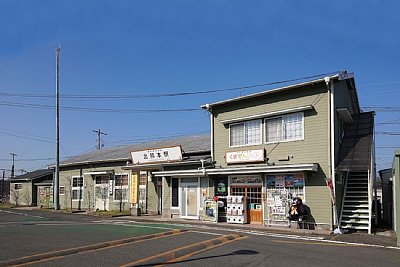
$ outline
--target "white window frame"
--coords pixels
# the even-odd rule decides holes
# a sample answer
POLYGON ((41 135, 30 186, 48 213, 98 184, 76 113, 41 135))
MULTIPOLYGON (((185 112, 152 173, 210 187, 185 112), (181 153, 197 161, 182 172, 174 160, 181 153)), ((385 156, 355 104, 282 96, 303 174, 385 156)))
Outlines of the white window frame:
POLYGON ((117 190, 126 190, 126 194, 125 198, 123 198, 122 202, 127 203, 125 202, 129 202, 129 184, 130 178, 129 173, 117 173, 114 175, 114 179, 113 198, 114 202, 118 202, 119 204, 120 199, 116 199, 117 194, 114 192, 117 190), (117 176, 127 176, 128 184, 126 185, 121 185, 123 186, 117 185, 117 176))
POLYGON ((65 195, 66 190, 65 192, 65 187, 65 186, 59 186, 59 195, 65 195), (61 193, 61 188, 63 188, 64 189, 64 193, 61 193))
MULTIPOLYGON (((304 112, 295 112, 297 113, 292 113, 280 116, 266 118, 264 119, 265 137, 265 142, 266 144, 281 143, 287 142, 300 141, 304 140, 305 136, 304 138, 304 112), (267 121, 276 119, 281 118, 282 122, 284 118, 296 114, 301 114, 302 119, 301 124, 302 130, 301 128, 302 133, 301 134, 301 138, 285 139, 283 139, 283 136, 280 137, 282 138, 281 139, 277 141, 267 141, 268 135, 268 131, 267 127, 268 125, 267 121)), ((282 128, 281 129, 281 135, 284 133, 284 124, 285 123, 281 123, 282 128)))
POLYGON ((241 147, 246 146, 261 145, 263 142, 263 130, 262 121, 261 119, 257 119, 255 120, 250 120, 237 123, 233 123, 229 125, 229 147, 241 147), (259 142, 255 143, 247 143, 246 140, 246 124, 250 123, 252 122, 259 122, 260 127, 259 128, 259 132, 258 132, 260 139, 259 137, 259 142), (231 142, 231 135, 232 137, 231 131, 231 127, 237 125, 239 125, 242 124, 244 125, 244 131, 243 135, 245 139, 244 142, 246 143, 239 145, 232 145, 231 142))
POLYGON ((82 176, 72 176, 71 184, 71 188, 72 190, 71 195, 72 201, 83 201, 84 197, 84 177, 82 176), (73 195, 74 190, 78 190, 82 192, 83 193, 79 194, 82 197, 80 198, 75 199, 74 200, 73 195), (82 186, 73 186, 74 182, 74 179, 79 179, 77 178, 82 178, 82 186))

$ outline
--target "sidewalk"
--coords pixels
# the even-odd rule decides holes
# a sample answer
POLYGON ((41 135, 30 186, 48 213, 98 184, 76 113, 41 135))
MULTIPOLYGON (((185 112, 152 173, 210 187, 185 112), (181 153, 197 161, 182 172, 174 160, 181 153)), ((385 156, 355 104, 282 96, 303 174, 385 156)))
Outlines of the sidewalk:
POLYGON ((392 230, 378 231, 375 233, 370 235, 365 233, 359 233, 355 232, 351 233, 347 233, 340 235, 334 235, 331 231, 320 229, 315 230, 301 229, 282 227, 267 227, 262 225, 252 224, 230 224, 223 222, 219 222, 219 223, 195 220, 179 219, 171 219, 163 218, 159 215, 144 215, 140 216, 125 216, 119 218, 123 219, 141 222, 166 223, 184 224, 219 228, 226 229, 241 229, 251 231, 261 231, 269 233, 284 234, 288 234, 303 236, 315 236, 324 237, 324 239, 329 240, 353 243, 356 243, 385 246, 396 246, 396 241, 395 232, 392 230))

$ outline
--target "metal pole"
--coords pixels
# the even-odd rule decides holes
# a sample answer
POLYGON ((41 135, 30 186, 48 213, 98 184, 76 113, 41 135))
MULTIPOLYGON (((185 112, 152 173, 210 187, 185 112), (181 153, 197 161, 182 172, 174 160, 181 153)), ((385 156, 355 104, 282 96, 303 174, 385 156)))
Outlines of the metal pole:
POLYGON ((54 191, 54 206, 55 210, 59 210, 60 209, 59 200, 59 63, 60 47, 56 48, 56 162, 55 171, 54 188, 53 193, 54 191))

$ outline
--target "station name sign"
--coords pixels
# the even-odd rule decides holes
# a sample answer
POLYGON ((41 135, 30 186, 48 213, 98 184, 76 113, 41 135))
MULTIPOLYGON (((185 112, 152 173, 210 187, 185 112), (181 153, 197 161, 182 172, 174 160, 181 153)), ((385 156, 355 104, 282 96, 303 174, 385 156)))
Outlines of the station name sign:
POLYGON ((182 151, 181 146, 177 146, 173 147, 170 147, 151 149, 131 152, 132 162, 134 164, 147 164, 161 162, 165 162, 182 161, 182 151))
POLYGON ((243 151, 227 152, 226 155, 226 163, 236 163, 257 162, 263 162, 264 160, 264 149, 259 149, 257 150, 249 150, 243 151))

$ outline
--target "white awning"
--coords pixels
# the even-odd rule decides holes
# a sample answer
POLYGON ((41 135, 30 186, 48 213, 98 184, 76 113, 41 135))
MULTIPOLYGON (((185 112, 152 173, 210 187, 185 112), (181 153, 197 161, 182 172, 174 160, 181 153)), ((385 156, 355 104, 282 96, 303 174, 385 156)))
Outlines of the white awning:
POLYGON ((245 167, 231 167, 225 168, 203 169, 182 170, 168 171, 159 171, 151 173, 157 177, 185 176, 202 176, 211 175, 226 174, 230 175, 235 174, 245 174, 268 173, 278 173, 299 172, 308 171, 317 172, 318 168, 318 164, 314 163, 307 164, 303 164, 281 165, 261 166, 245 167))
POLYGON ((207 174, 211 175, 224 174, 243 174, 266 173, 278 173, 297 172, 308 171, 317 172, 318 168, 318 164, 314 163, 304 164, 280 165, 262 166, 246 167, 239 167, 208 169, 206 170, 207 174))

